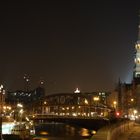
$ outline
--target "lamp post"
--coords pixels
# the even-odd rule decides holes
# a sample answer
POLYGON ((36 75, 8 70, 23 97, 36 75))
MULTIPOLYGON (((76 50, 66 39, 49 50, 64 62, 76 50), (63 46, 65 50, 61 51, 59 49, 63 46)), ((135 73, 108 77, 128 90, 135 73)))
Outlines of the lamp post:
POLYGON ((3 89, 3 85, 1 85, 0 88, 0 140, 2 140, 2 121, 3 107, 4 98, 5 90, 3 89))
POLYGON ((117 102, 115 101, 113 101, 113 106, 115 109, 116 111, 117 106, 117 102))

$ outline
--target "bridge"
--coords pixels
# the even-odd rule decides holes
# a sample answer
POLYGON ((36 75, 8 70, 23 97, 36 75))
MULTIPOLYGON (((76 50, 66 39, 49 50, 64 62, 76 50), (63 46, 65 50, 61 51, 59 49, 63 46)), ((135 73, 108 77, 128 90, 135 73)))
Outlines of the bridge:
POLYGON ((33 108, 33 112, 30 114, 37 114, 48 115, 52 115, 62 117, 62 116, 67 117, 83 117, 81 118, 90 117, 88 118, 94 117, 92 118, 99 117, 110 117, 111 113, 115 110, 107 105, 106 97, 107 98, 105 93, 102 95, 99 94, 101 93, 73 93, 75 94, 69 93, 62 93, 64 94, 59 94, 49 95, 44 98, 35 104, 34 104, 33 108))
POLYGON ((34 106, 34 112, 30 115, 32 115, 31 119, 35 121, 46 121, 61 122, 79 125, 84 126, 82 127, 92 128, 96 126, 97 130, 98 129, 103 126, 108 124, 109 123, 109 119, 112 116, 114 109, 110 108, 107 104, 107 98, 106 100, 108 94, 106 93, 62 93, 60 94, 48 95, 35 105, 34 106))
POLYGON ((110 121, 109 119, 101 117, 79 117, 63 116, 49 115, 35 114, 37 115, 30 116, 30 119, 34 121, 35 122, 60 122, 69 124, 73 125, 77 125, 85 128, 97 130, 104 126, 109 125, 110 121))
POLYGON ((139 128, 140 128, 140 126, 134 126, 134 123, 135 122, 124 119, 119 119, 113 120, 113 121, 106 118, 96 117, 97 118, 89 117, 72 117, 68 116, 66 117, 64 116, 48 115, 37 114, 33 116, 31 118, 31 116, 29 117, 35 121, 39 121, 44 123, 44 121, 51 122, 60 122, 69 124, 73 125, 77 125, 88 129, 97 131, 97 134, 93 136, 94 138, 92 139, 96 140, 100 139, 101 140, 113 140, 111 139, 117 140, 128 140, 128 138, 132 138, 132 137, 129 132, 129 131, 131 132, 135 131, 134 136, 136 135, 138 138, 139 134, 140 131, 136 129, 139 128), (123 137, 123 139, 121 138, 119 137, 123 137), (126 138, 127 136, 127 139, 126 138))

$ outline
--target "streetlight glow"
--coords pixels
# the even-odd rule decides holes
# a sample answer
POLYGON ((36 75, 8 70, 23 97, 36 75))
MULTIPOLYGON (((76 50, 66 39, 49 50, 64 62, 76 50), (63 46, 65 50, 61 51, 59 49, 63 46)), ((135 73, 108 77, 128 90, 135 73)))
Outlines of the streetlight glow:
POLYGON ((93 100, 95 101, 99 101, 99 97, 94 97, 93 100))
POLYGON ((115 101, 112 103, 115 105, 118 103, 115 101))
POLYGON ((23 105, 19 103, 18 102, 17 107, 21 107, 22 109, 23 105))

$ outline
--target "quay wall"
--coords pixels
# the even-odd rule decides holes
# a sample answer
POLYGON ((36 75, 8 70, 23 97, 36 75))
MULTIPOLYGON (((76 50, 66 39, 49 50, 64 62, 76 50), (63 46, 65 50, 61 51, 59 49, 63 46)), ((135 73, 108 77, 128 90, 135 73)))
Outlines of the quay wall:
POLYGON ((93 135, 92 139, 95 140, 117 140, 121 133, 123 133, 128 130, 132 128, 134 124, 134 122, 132 121, 125 121, 127 122, 123 122, 112 124, 111 124, 103 128, 100 129, 100 131, 99 129, 95 135, 93 135))

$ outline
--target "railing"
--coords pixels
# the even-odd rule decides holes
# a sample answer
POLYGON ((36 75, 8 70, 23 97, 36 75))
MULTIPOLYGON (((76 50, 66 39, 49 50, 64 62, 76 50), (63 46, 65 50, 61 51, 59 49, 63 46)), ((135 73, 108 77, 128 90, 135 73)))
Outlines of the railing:
POLYGON ((60 118, 67 118, 71 119, 69 118, 75 119, 73 118, 78 119, 101 119, 108 120, 108 118, 106 117, 96 116, 92 117, 94 116, 90 117, 92 116, 67 116, 69 115, 64 116, 51 114, 50 115, 46 114, 35 114, 33 115, 29 115, 29 118, 32 119, 42 119, 53 118, 57 118, 55 119, 60 118))

